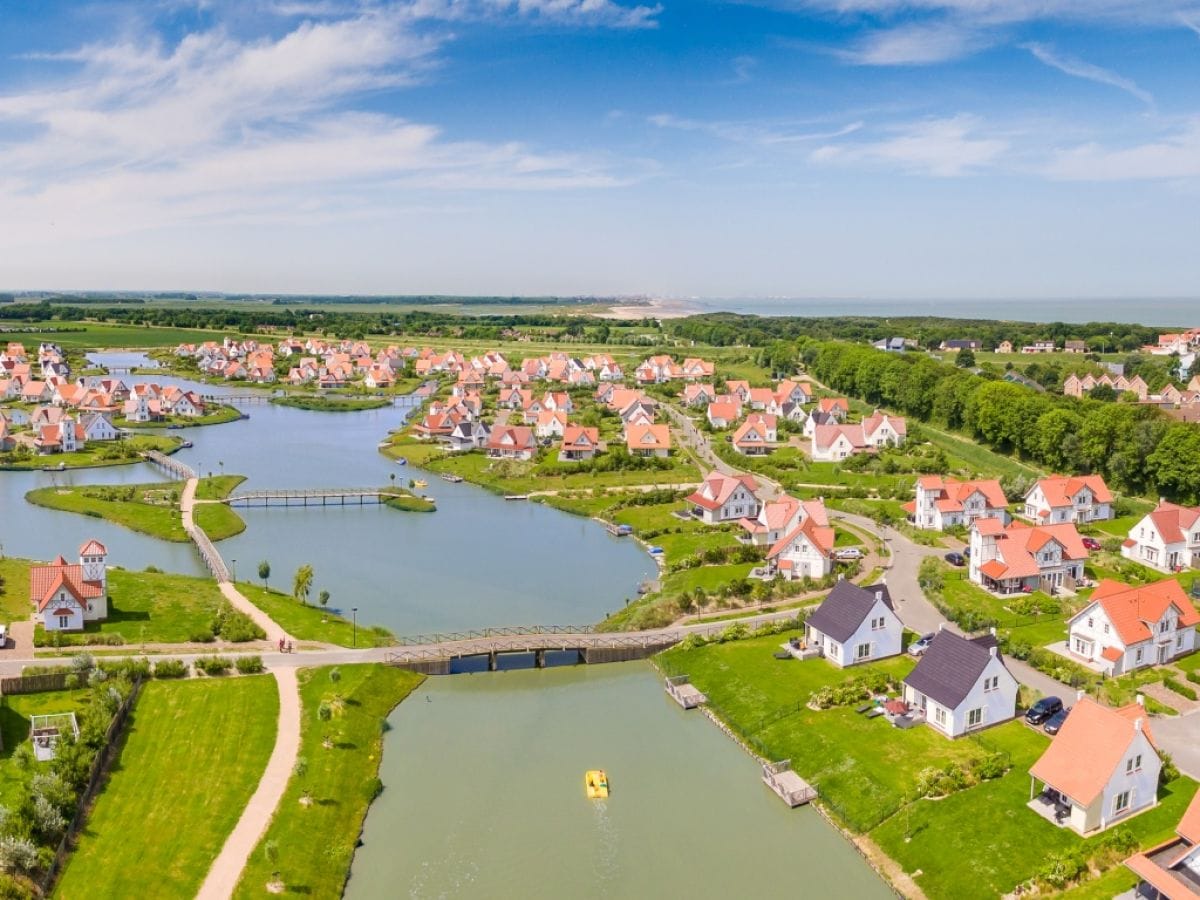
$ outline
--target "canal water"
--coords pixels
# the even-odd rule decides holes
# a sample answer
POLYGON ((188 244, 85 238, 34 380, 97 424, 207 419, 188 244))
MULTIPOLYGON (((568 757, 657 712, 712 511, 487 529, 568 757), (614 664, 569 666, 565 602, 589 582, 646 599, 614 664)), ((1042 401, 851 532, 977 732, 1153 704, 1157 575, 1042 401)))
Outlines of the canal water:
MULTIPOLYGON (((254 579, 259 560, 270 561, 275 585, 289 585, 292 573, 304 563, 314 566, 313 595, 328 589, 331 608, 357 608, 360 623, 381 624, 400 634, 534 623, 582 624, 598 621, 636 595, 637 586, 656 572, 653 562, 634 542, 612 538, 598 523, 535 504, 510 502, 468 484, 453 485, 432 477, 427 492, 437 499, 436 514, 405 513, 382 507, 360 507, 239 509, 248 530, 218 546, 239 577, 254 579)), ((176 431, 195 444, 176 456, 203 474, 236 473, 248 476, 244 489, 381 486, 421 475, 382 456, 376 446, 403 423, 408 410, 396 407, 350 413, 314 412, 266 404, 244 405, 248 420, 176 431)), ((30 506, 22 498, 31 488, 54 484, 133 483, 165 480, 162 474, 148 465, 56 472, 0 472, 0 543, 5 553, 42 559, 73 552, 86 538, 95 536, 109 546, 111 562, 131 568, 155 565, 168 571, 203 574, 199 558, 189 545, 164 542, 95 519, 30 506)), ((119 376, 127 382, 159 381, 213 395, 247 390, 146 374, 119 376)), ((124 368, 148 362, 140 353, 91 355, 94 363, 124 368)))
POLYGON ((698 711, 685 712, 668 698, 647 662, 597 666, 430 678, 391 715, 380 774, 386 790, 371 808, 346 895, 351 900, 388 900, 399 897, 526 897, 530 898, 842 896, 868 900, 892 894, 852 847, 811 808, 789 809, 761 783, 757 764, 698 711), (583 774, 594 767, 606 770, 612 791, 608 801, 589 801, 584 797, 583 774))

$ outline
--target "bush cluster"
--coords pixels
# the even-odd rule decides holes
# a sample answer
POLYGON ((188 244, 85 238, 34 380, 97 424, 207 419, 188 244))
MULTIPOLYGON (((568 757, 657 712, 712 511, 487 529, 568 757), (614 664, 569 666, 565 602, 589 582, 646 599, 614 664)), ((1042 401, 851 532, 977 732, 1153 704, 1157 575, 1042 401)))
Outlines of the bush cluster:
POLYGON ((211 676, 222 675, 228 672, 232 664, 230 658, 219 656, 200 656, 195 661, 195 668, 207 675, 211 676))

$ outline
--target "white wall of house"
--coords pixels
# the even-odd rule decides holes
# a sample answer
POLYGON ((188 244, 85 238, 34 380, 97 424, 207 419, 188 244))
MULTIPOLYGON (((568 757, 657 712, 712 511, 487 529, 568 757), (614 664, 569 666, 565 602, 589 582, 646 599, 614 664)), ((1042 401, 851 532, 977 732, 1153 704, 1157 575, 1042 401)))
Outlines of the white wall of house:
POLYGON ((1130 748, 1120 762, 1102 793, 1098 810, 1101 820, 1091 827, 1105 827, 1114 822, 1156 805, 1159 776, 1162 764, 1156 752, 1144 733, 1138 733, 1132 743, 1130 748), (1117 811, 1117 798, 1129 792, 1127 811, 1117 811), (1137 757, 1141 756, 1141 765, 1137 764, 1137 757))
POLYGON ((815 629, 808 628, 808 642, 819 644, 829 662, 843 668, 859 663, 863 663, 897 655, 901 652, 903 626, 895 614, 879 599, 853 635, 844 642, 838 642, 815 629))
POLYGON ((814 461, 835 461, 847 458, 854 453, 854 447, 851 441, 843 434, 839 434, 828 447, 819 447, 814 439, 812 443, 811 456, 814 461))
POLYGON ((997 657, 993 657, 964 700, 950 713, 946 727, 940 729, 952 738, 1011 719, 1015 716, 1018 690, 1018 682, 997 657))
POLYGON ((1172 572, 1178 567, 1194 566, 1196 554, 1200 553, 1200 523, 1184 536, 1185 541, 1167 543, 1155 526, 1151 518, 1148 514, 1131 529, 1128 536, 1134 543, 1122 546, 1122 555, 1149 567, 1165 572, 1172 572))
POLYGON ((834 565, 832 558, 823 554, 819 548, 811 542, 806 534, 801 533, 778 556, 779 561, 786 560, 791 563, 791 570, 782 570, 789 579, 801 579, 807 576, 815 580, 822 578, 831 573, 834 565))
POLYGON ((45 606, 42 616, 42 621, 46 631, 75 631, 82 630, 84 626, 85 614, 83 607, 70 593, 64 590, 60 590, 59 594, 45 606), (70 610, 70 615, 60 616, 54 614, 64 610, 70 610))
POLYGON ((1077 523, 1105 520, 1113 518, 1111 504, 1097 502, 1091 489, 1085 486, 1074 496, 1072 504, 1061 506, 1051 506, 1047 501, 1040 485, 1036 485, 1026 497, 1024 513, 1026 517, 1044 524, 1077 523), (1049 515, 1045 517, 1041 516, 1042 511, 1049 511, 1049 515))

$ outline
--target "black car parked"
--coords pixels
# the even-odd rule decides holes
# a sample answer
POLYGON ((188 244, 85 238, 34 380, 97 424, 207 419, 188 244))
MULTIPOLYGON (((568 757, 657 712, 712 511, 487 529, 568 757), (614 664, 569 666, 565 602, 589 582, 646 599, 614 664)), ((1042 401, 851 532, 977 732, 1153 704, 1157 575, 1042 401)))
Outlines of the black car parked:
POLYGON ((944 558, 946 561, 955 566, 961 566, 965 565, 965 557, 960 553, 951 551, 945 554, 944 558))
POLYGON ((1060 698, 1053 696, 1048 696, 1037 701, 1027 711, 1025 717, 1028 723, 1035 725, 1042 724, 1064 708, 1060 698))
POLYGON ((1071 709, 1064 707, 1047 719, 1043 725, 1043 730, 1050 735, 1056 735, 1064 724, 1071 709))

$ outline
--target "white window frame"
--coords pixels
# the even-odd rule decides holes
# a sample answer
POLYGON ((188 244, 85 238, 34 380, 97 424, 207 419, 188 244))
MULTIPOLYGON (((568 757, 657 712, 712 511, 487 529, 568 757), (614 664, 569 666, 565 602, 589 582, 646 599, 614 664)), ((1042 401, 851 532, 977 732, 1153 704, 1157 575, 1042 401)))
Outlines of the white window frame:
POLYGON ((1113 815, 1116 816, 1128 811, 1130 807, 1131 796, 1131 792, 1127 790, 1119 793, 1113 797, 1113 815))

